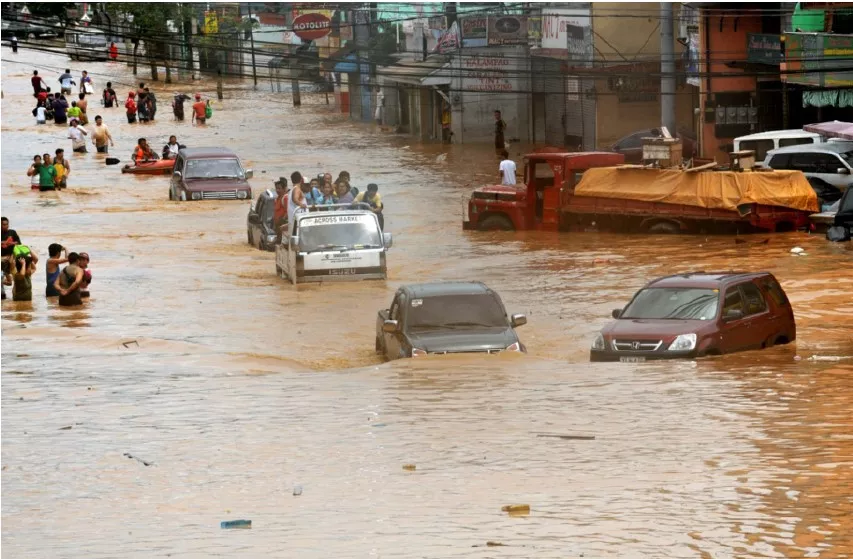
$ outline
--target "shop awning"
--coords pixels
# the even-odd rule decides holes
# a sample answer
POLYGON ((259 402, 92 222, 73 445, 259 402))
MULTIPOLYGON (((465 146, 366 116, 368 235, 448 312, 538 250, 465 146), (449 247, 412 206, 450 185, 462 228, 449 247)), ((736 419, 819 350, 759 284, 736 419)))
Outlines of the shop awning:
MULTIPOLYGON (((440 76, 440 79, 445 79, 445 73, 447 77, 447 81, 438 81, 425 85, 424 80, 447 65, 447 59, 443 56, 438 57, 430 57, 430 59, 421 62, 407 61, 402 61, 398 64, 379 67, 378 72, 381 82, 386 83, 403 83, 416 86, 431 85, 441 85, 449 82, 449 78, 450 74, 449 70, 440 76)), ((439 75, 436 73, 435 79, 439 80, 439 75)))
POLYGON ((435 70, 421 80, 421 84, 425 86, 429 86, 450 85, 452 78, 452 68, 450 63, 446 63, 441 67, 435 70))
POLYGON ((840 89, 836 90, 809 90, 803 91, 802 98, 803 107, 807 107, 811 106, 818 107, 828 106, 839 107, 853 107, 853 89, 840 89))
POLYGON ((853 123, 839 121, 835 121, 806 125, 802 128, 808 132, 816 133, 828 138, 838 138, 853 141, 853 123))

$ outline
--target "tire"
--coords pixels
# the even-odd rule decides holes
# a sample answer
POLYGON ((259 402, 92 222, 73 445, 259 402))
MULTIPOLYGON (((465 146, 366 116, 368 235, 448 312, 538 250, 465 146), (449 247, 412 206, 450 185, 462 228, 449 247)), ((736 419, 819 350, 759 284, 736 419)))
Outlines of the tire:
POLYGON ((662 221, 653 224, 647 228, 648 233, 657 234, 676 234, 680 233, 680 229, 675 223, 666 221, 662 221))
POLYGON ((483 231, 513 231, 514 227, 511 221, 506 216, 497 214, 495 215, 490 215, 478 223, 478 230, 483 231))

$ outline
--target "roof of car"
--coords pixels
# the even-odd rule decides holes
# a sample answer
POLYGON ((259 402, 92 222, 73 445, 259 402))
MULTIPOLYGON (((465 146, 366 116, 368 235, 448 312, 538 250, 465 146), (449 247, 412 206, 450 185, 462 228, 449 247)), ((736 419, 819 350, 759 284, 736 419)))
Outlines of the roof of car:
POLYGON ((401 288, 413 297, 420 298, 425 298, 434 296, 455 295, 476 295, 488 293, 491 291, 486 285, 481 282, 456 282, 448 281, 446 282, 436 282, 406 285, 401 288))
POLYGON ((816 153, 844 153, 853 150, 853 142, 823 142, 825 143, 801 144, 775 149, 767 152, 768 155, 809 152, 816 153))
POLYGON ((181 149, 180 152, 185 158, 219 158, 223 157, 232 158, 237 158, 237 155, 231 150, 227 148, 211 147, 195 147, 181 149))
MULTIPOLYGON (((819 134, 805 131, 801 129, 788 129, 784 130, 777 130, 761 132, 745 135, 734 139, 739 142, 757 140, 767 139, 800 137, 819 138, 819 134)), ((809 145, 807 144, 799 144, 802 145, 809 145)))
POLYGON ((695 272, 666 276, 653 280, 646 285, 646 287, 682 287, 713 288, 736 281, 751 279, 768 275, 768 272, 739 272, 735 271, 719 272, 710 272, 700 271, 695 272))

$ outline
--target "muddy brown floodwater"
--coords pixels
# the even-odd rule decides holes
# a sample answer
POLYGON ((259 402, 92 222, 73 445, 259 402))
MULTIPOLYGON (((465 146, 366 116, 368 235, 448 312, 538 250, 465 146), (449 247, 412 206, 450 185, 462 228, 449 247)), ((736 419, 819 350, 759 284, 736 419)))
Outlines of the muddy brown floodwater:
POLYGON ((126 161, 137 137, 144 136, 158 149, 172 132, 189 146, 230 146, 255 170, 254 194, 291 172, 350 171, 357 187, 376 181, 386 203, 387 229, 396 235, 387 282, 294 287, 275 277, 273 256, 246 245, 246 202, 170 203, 166 177, 123 176, 96 154, 74 154, 69 188, 61 193, 31 193, 25 173, 33 154, 71 146, 61 127, 34 125, 29 77, 35 67, 52 86, 64 67, 91 72, 98 90, 111 78, 122 99, 135 81, 122 64, 80 63, 23 49, 14 57, 4 46, 2 70, 2 214, 43 259, 52 241, 91 253, 92 299, 81 309, 65 310, 43 299, 44 269, 34 278, 34 302, 2 304, 2 548, 4 557, 376 557, 848 557, 853 555, 853 318, 853 250, 803 233, 750 237, 744 245, 724 237, 462 232, 461 203, 474 185, 494 180, 496 163, 489 147, 425 145, 352 123, 329 110, 322 96, 305 95, 302 109, 289 107, 289 98, 233 82, 206 128, 171 121, 171 91, 215 93, 211 82, 154 88, 160 105, 156 125, 126 125, 122 109, 96 106, 117 139, 113 154, 126 161), (590 365, 587 350, 596 330, 641 284, 657 275, 699 269, 769 270, 777 275, 793 302, 799 326, 796 345, 691 362, 590 365), (381 363, 374 353, 374 317, 402 283, 444 279, 482 280, 499 292, 510 310, 530 317, 521 334, 528 356, 444 357, 381 363), (252 519, 252 530, 221 530, 220 520, 252 519), (530 504, 529 516, 510 516, 500 510, 506 504, 530 504), (537 437, 542 432, 595 436, 594 441, 537 437), (793 246, 805 247, 807 256, 791 256, 793 246))

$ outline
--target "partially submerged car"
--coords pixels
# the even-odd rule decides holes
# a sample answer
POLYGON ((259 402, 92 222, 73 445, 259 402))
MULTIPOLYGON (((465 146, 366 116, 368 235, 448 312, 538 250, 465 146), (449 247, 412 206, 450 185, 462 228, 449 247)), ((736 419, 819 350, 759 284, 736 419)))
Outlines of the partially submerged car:
POLYGON ((238 156, 231 150, 224 148, 200 148, 182 148, 178 153, 172 174, 169 195, 170 200, 186 201, 191 200, 232 199, 246 200, 252 198, 251 187, 247 181, 254 175, 252 169, 244 169, 238 156))
POLYGON ((498 294, 480 282, 438 282, 403 286, 397 291, 389 308, 379 311, 376 326, 376 351, 389 359, 423 356, 429 354, 468 353, 499 353, 505 351, 526 352, 514 329, 527 323, 526 317, 521 314, 508 315, 498 294))
POLYGON ((261 250, 274 251, 276 242, 277 234, 274 227, 274 215, 276 192, 271 189, 267 189, 260 194, 257 199, 250 207, 247 217, 247 235, 249 244, 261 250))
POLYGON ((293 284, 307 282, 348 281, 367 279, 387 279, 386 253, 393 243, 392 233, 383 233, 376 215, 366 203, 336 204, 296 210, 282 237, 281 242, 275 246, 277 275, 289 279, 293 284))
POLYGON ((792 309, 785 292, 771 273, 696 272, 663 277, 650 282, 636 294, 624 309, 615 309, 612 315, 616 320, 606 325, 594 339, 590 354, 591 361, 609 361, 640 362, 649 359, 690 358, 764 348, 792 342, 796 339, 796 328, 792 309))

